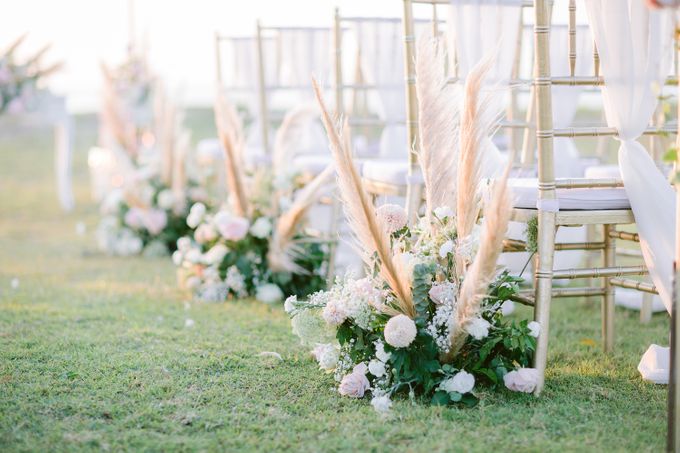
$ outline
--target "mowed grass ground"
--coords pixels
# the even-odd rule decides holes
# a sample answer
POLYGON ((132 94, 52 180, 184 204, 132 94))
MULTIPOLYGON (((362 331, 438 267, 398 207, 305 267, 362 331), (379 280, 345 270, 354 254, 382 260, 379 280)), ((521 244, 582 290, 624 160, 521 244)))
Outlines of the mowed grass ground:
MULTIPOLYGON (((432 407, 398 398, 391 419, 381 419, 365 400, 344 399, 335 392, 331 376, 321 373, 290 332, 289 322, 281 307, 269 307, 249 300, 222 304, 194 303, 176 289, 173 266, 169 259, 111 259, 95 252, 93 234, 98 211, 90 200, 86 166, 86 149, 95 141, 96 123, 93 117, 77 118, 75 180, 78 205, 74 213, 62 214, 56 202, 50 129, 44 128, 17 128, 4 124, 0 136, 0 451, 414 451, 662 451, 666 429, 666 388, 642 382, 635 368, 649 343, 667 344, 668 318, 658 314, 649 325, 640 325, 636 313, 616 309, 616 352, 606 357, 600 350, 598 301, 557 301, 553 308, 547 388, 540 398, 507 392, 481 393, 481 403, 473 409, 432 407), (282 362, 258 355, 265 350, 282 355, 282 362), (76 222, 84 222, 89 231, 83 236, 76 234, 76 222), (11 289, 11 279, 19 278, 19 288, 11 289)), ((188 118, 197 139, 212 133, 209 111, 192 112, 188 118)))

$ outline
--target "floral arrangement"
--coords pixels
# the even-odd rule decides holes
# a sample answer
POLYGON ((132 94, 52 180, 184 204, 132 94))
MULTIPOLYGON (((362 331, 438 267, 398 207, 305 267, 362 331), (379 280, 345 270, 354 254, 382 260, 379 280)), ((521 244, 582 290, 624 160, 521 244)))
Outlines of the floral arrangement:
POLYGON ((516 296, 518 280, 496 266, 510 217, 511 205, 507 185, 508 169, 484 197, 485 186, 479 176, 484 142, 496 121, 489 97, 480 90, 489 63, 479 65, 468 77, 462 93, 446 83, 444 57, 432 40, 421 41, 418 56, 418 91, 421 132, 419 158, 425 185, 425 215, 409 225, 405 210, 395 205, 373 206, 353 163, 349 146, 331 120, 315 83, 315 88, 337 168, 338 184, 347 218, 366 266, 365 278, 345 277, 337 280, 329 290, 318 292, 303 300, 293 296, 283 304, 292 319, 293 330, 305 344, 314 347, 312 353, 322 370, 333 374, 341 395, 360 399, 370 392, 375 410, 388 413, 394 395, 402 393, 443 405, 457 403, 475 405, 481 387, 495 388, 503 385, 513 391, 532 392, 540 376, 530 367, 540 327, 536 322, 508 319, 503 313, 503 304, 516 296))
POLYGON ((195 175, 190 175, 190 135, 182 126, 182 116, 167 98, 161 86, 150 73, 143 59, 131 53, 128 61, 112 71, 103 65, 104 81, 104 100, 101 115, 101 148, 93 148, 89 158, 93 183, 100 186, 102 201, 100 208, 103 216, 97 231, 99 247, 109 254, 125 256, 143 253, 148 256, 164 255, 176 250, 177 240, 192 231, 186 221, 190 206, 198 202, 210 204, 208 194, 195 175))
POLYGON ((49 44, 22 62, 17 61, 16 52, 27 36, 23 35, 16 40, 9 47, 0 57, 0 114, 6 113, 17 114, 27 111, 35 101, 38 93, 40 83, 50 75, 61 68, 61 62, 44 67, 41 64, 43 58, 49 49, 49 44))
POLYGON ((330 166, 306 184, 296 183, 296 173, 286 170, 285 148, 286 136, 293 129, 296 113, 288 114, 277 134, 273 159, 280 164, 272 166, 260 166, 248 174, 245 169, 243 128, 236 112, 221 94, 215 108, 216 122, 224 152, 225 172, 230 198, 229 203, 212 213, 203 203, 193 204, 186 220, 189 227, 193 229, 193 235, 181 238, 173 258, 178 270, 180 285, 193 291, 200 300, 219 301, 250 296, 267 303, 281 302, 289 294, 305 296, 325 287, 328 261, 328 243, 304 229, 304 219, 309 208, 320 198, 334 170, 330 166))

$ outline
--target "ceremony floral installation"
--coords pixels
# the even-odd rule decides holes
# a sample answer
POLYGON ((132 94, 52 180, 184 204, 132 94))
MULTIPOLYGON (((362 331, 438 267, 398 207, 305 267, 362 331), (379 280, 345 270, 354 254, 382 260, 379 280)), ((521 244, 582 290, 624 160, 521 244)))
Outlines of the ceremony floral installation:
POLYGON ((496 266, 510 217, 510 195, 506 186, 508 171, 483 195, 485 187, 479 175, 484 141, 494 125, 496 117, 489 94, 480 89, 489 64, 479 64, 466 80, 462 95, 457 87, 445 83, 444 56, 433 40, 422 40, 419 47, 417 80, 421 133, 419 159, 425 183, 426 214, 409 226, 404 208, 388 204, 375 209, 352 160, 349 142, 342 139, 323 103, 319 89, 315 86, 338 173, 338 184, 347 218, 366 266, 365 278, 341 277, 329 290, 318 292, 303 300, 294 296, 287 299, 284 307, 291 317, 293 329, 305 345, 313 346, 313 354, 322 370, 334 375, 340 395, 359 398, 370 392, 375 410, 388 413, 394 394, 402 393, 443 405, 460 402, 471 406, 477 402, 477 389, 504 387, 514 391, 533 392, 538 376, 536 370, 529 368, 540 330, 538 323, 505 318, 501 307, 517 293, 518 280, 496 266))
POLYGON ((102 148, 93 148, 89 158, 93 181, 105 186, 98 189, 102 194, 101 212, 103 216, 97 231, 99 247, 109 254, 125 256, 141 253, 154 256, 164 255, 175 250, 178 239, 192 231, 185 221, 192 203, 200 202, 210 204, 208 193, 198 182, 200 178, 194 173, 190 175, 190 135, 182 126, 182 116, 166 96, 160 83, 150 72, 143 58, 131 52, 127 62, 112 70, 103 65, 104 83, 104 101, 101 115, 102 127, 100 140, 102 148))
POLYGON ((42 62, 51 45, 45 46, 21 63, 15 53, 28 35, 24 34, 12 43, 0 57, 0 115, 4 113, 15 114, 30 111, 38 99, 41 81, 62 67, 61 62, 43 67, 42 62))
POLYGON ((181 285, 194 292, 199 299, 209 301, 220 301, 251 296, 266 303, 282 302, 287 295, 305 296, 326 287, 329 243, 310 233, 304 227, 306 212, 324 193, 334 169, 330 166, 306 184, 299 181, 296 173, 286 170, 285 149, 286 134, 292 129, 297 113, 287 115, 277 133, 274 158, 280 164, 275 166, 261 165, 248 172, 244 160, 245 141, 240 118, 222 95, 218 100, 215 110, 216 122, 225 156, 226 178, 229 191, 229 202, 214 213, 201 203, 193 204, 187 219, 188 226, 194 230, 193 235, 181 238, 178 242, 178 249, 173 255, 181 285))

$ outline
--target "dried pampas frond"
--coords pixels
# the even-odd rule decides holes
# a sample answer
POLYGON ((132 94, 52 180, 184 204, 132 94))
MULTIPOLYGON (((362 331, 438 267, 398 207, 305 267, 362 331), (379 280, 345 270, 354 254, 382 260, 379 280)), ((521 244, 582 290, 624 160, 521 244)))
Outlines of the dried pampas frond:
POLYGON ((300 140, 302 134, 311 121, 315 120, 318 116, 318 109, 313 105, 306 104, 297 107, 287 112, 280 126, 276 132, 273 150, 273 168, 278 171, 290 167, 290 161, 294 147, 300 140))
MULTIPOLYGON (((102 130, 119 144, 126 152, 130 156, 134 158, 137 154, 136 134, 132 123, 123 118, 123 111, 118 94, 116 90, 114 77, 107 65, 102 63, 101 66, 104 82, 103 89, 103 104, 100 116, 102 130)), ((100 145, 106 147, 106 143, 102 142, 100 145)))
MULTIPOLYGON (((488 58, 475 66, 467 77, 464 88, 459 136, 460 148, 458 159, 456 205, 456 219, 457 235, 459 239, 463 239, 470 235, 477 220, 481 209, 480 191, 482 154, 484 141, 491 131, 497 119, 490 92, 483 95, 482 91, 485 77, 491 66, 492 60, 488 58)), ((456 263, 456 271, 459 277, 464 273, 467 263, 459 258, 456 263)))
POLYGON ((248 216, 249 210, 248 201, 245 189, 245 180, 243 160, 243 151, 244 143, 241 125, 238 116, 223 94, 219 93, 215 105, 215 119, 219 137, 222 144, 225 155, 225 161, 226 177, 233 209, 235 214, 244 217, 248 216))
POLYGON ((425 185, 426 212, 428 219, 435 208, 443 206, 455 209, 456 205, 459 129, 460 95, 456 86, 448 83, 445 68, 446 55, 441 42, 431 34, 419 38, 416 61, 416 70, 417 76, 416 85, 418 104, 420 136, 420 148, 418 157, 425 185))
POLYGON ((295 263, 301 252, 294 240, 294 236, 301 222, 312 205, 316 203, 324 193, 323 187, 329 182, 334 172, 334 168, 332 164, 327 167, 303 188, 297 193, 294 201, 288 210, 279 216, 270 243, 268 255, 268 261, 271 269, 275 271, 286 271, 298 274, 304 274, 308 272, 295 263))
POLYGON ((351 152, 347 145, 347 140, 336 128, 325 105, 320 89, 314 78, 313 85, 322 114, 322 120, 328 136, 338 175, 338 185, 348 222, 357 242, 357 249, 366 264, 372 265, 375 255, 379 260, 380 274, 387 283, 395 296, 399 312, 413 318, 415 313, 409 281, 399 269, 403 264, 393 256, 390 245, 390 239, 384 229, 379 225, 375 209, 369 196, 364 188, 363 183, 351 156, 351 152))
POLYGON ((507 182, 512 159, 501 178, 495 182, 490 198, 484 209, 484 215, 479 243, 479 249, 476 256, 468 270, 463 281, 455 311, 452 315, 451 344, 451 354, 455 354, 462 346, 468 335, 465 329, 468 323, 480 315, 480 305, 487 293, 488 287, 496 273, 497 260, 502 252, 504 239, 512 212, 512 201, 507 182))

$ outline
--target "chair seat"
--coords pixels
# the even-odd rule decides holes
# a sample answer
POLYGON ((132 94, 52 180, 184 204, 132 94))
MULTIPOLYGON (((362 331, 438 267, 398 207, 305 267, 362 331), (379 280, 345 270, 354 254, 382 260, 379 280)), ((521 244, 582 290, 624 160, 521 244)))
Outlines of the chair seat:
MULTIPOLYGON (((624 188, 583 188, 581 189, 558 189, 557 194, 559 210, 564 211, 622 210, 630 210, 630 203, 624 188)), ((536 209, 538 198, 538 180, 534 178, 513 178, 508 181, 515 199, 514 207, 524 209, 536 209)))
POLYGON ((327 166, 333 162, 333 158, 330 154, 310 153, 306 153, 295 156, 293 160, 293 164, 294 168, 304 173, 315 175, 320 174, 327 166))
POLYGON ((396 185, 407 185, 408 169, 409 165, 407 159, 391 159, 385 158, 383 159, 368 159, 363 161, 362 166, 362 176, 366 179, 382 183, 396 185))

